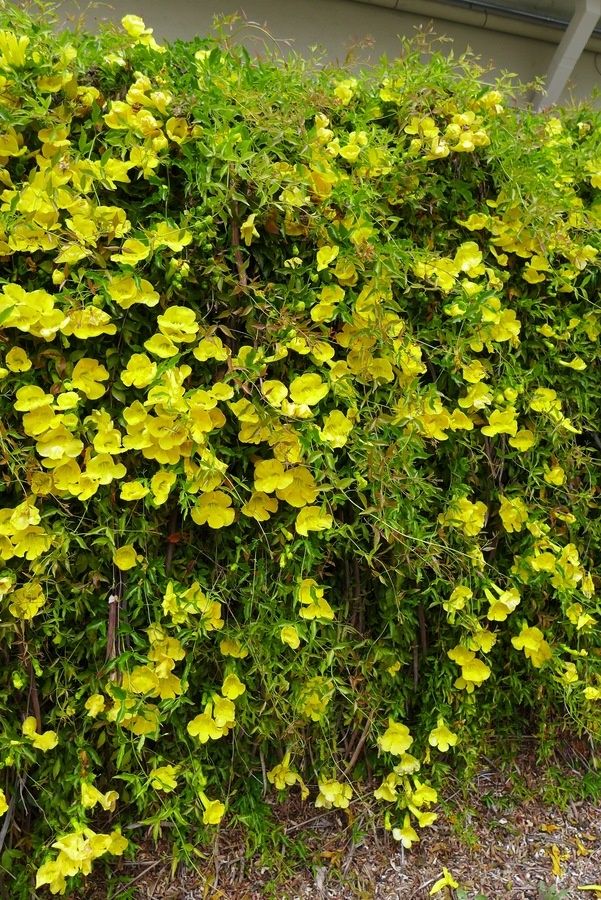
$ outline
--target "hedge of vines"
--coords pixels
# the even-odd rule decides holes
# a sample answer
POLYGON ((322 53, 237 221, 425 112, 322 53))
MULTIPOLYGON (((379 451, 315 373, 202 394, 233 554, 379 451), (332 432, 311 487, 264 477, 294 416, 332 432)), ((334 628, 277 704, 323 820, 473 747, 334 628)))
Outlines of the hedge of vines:
POLYGON ((601 648, 595 572, 601 541, 599 484, 601 115, 587 106, 536 114, 519 105, 510 80, 487 87, 475 62, 404 44, 397 59, 360 74, 292 57, 254 59, 226 36, 160 45, 141 19, 131 15, 99 36, 53 29, 52 19, 0 5, 0 569, 1 866, 13 897, 71 892, 97 860, 133 855, 140 822, 188 849, 266 809, 263 796, 298 792, 304 802, 326 809, 364 803, 407 849, 434 820, 444 772, 475 760, 481 748, 518 731, 549 742, 567 730, 597 742, 601 725, 601 648))

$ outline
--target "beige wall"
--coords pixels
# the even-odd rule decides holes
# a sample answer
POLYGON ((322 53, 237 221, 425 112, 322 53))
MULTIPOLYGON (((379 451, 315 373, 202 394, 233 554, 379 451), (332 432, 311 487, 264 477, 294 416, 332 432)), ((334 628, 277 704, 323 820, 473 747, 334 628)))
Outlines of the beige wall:
MULTIPOLYGON (((117 21, 126 13, 135 13, 142 16, 158 38, 185 38, 209 33, 214 15, 243 11, 248 20, 265 26, 276 39, 287 41, 299 52, 306 53, 314 44, 325 48, 330 60, 344 60, 350 45, 368 36, 374 39, 372 50, 362 50, 360 60, 367 62, 376 60, 383 54, 394 58, 398 47, 398 35, 410 35, 433 20, 426 17, 345 0, 194 0, 116 0, 87 4, 85 0, 63 0, 59 9, 64 20, 81 14, 89 28, 106 19, 117 21)), ((434 22, 436 33, 453 38, 455 53, 469 47, 487 63, 493 61, 497 69, 516 73, 525 82, 545 73, 556 46, 550 43, 439 20, 434 22)), ((595 87, 601 87, 601 75, 595 64, 601 69, 601 54, 585 52, 578 62, 563 100, 586 98, 595 87)), ((259 53, 265 38, 259 28, 247 26, 240 29, 238 39, 259 53)))

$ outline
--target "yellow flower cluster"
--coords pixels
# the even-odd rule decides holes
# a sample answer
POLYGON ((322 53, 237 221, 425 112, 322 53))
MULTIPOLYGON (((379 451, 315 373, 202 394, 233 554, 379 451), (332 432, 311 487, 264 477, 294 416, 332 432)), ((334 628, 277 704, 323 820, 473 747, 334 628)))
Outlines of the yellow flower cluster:
POLYGON ((66 879, 78 874, 89 875, 94 860, 108 853, 120 857, 128 846, 128 842, 117 829, 108 834, 96 833, 91 828, 83 827, 60 837, 51 845, 59 851, 55 858, 46 862, 38 869, 36 879, 36 889, 47 885, 53 894, 64 893, 66 889, 66 879))
POLYGON ((55 748, 58 743, 58 737, 55 731, 47 731, 42 733, 38 733, 36 720, 34 716, 29 716, 23 721, 22 728, 22 733, 31 743, 34 749, 40 750, 44 753, 55 748))
POLYGON ((350 784, 341 783, 335 779, 323 779, 318 782, 319 793, 315 802, 315 807, 330 809, 333 807, 344 809, 348 808, 353 794, 352 788, 350 784))
POLYGON ((164 614, 169 616, 174 626, 189 622, 191 616, 199 616, 206 631, 222 629, 224 623, 222 616, 222 607, 219 601, 209 599, 196 581, 189 588, 176 590, 172 581, 169 580, 162 604, 164 614))
POLYGON ((299 773, 290 766, 291 756, 290 752, 286 752, 283 757, 281 762, 275 766, 266 774, 269 781, 278 791, 282 791, 298 783, 301 791, 301 797, 304 801, 309 795, 309 791, 299 773))
POLYGON ((448 657, 459 665, 461 669, 461 675, 456 679, 455 684, 457 688, 466 690, 468 693, 472 693, 477 685, 481 684, 491 676, 491 670, 488 665, 481 660, 477 658, 475 652, 461 645, 458 645, 447 652, 448 657))
MULTIPOLYGON (((0 558, 6 562, 14 557, 31 561, 35 560, 48 551, 52 543, 52 538, 41 524, 41 516, 35 502, 35 497, 31 496, 13 508, 5 508, 0 510, 0 558)), ((34 582, 25 589, 20 602, 28 606, 30 601, 34 608, 37 601, 41 607, 43 601, 38 601, 40 593, 39 586, 34 582)))

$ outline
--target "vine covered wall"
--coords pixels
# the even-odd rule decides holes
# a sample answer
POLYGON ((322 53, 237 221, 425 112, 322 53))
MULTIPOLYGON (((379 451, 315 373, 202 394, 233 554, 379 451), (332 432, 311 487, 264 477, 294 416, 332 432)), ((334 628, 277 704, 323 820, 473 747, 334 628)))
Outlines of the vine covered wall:
POLYGON ((49 13, 32 17, 10 4, 0 6, 0 667, 2 866, 13 897, 29 897, 32 884, 60 895, 80 885, 96 861, 135 853, 135 822, 169 834, 182 854, 265 807, 262 794, 294 792, 318 808, 344 808, 371 798, 374 816, 408 849, 434 819, 446 772, 474 763, 483 747, 517 729, 551 741, 566 730, 599 740, 601 687, 598 586, 600 540, 599 491, 601 136, 599 114, 586 106, 537 114, 514 105, 519 88, 509 80, 486 87, 476 61, 405 43, 398 58, 360 75, 293 57, 252 59, 222 31, 214 38, 162 46, 136 15, 97 36, 54 29, 49 13))

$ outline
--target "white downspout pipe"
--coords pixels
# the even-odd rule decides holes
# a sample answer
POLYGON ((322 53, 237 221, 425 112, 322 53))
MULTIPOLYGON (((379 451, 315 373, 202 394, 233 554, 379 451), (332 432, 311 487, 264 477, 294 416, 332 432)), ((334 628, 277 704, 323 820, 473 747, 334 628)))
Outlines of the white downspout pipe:
POLYGON ((575 12, 550 63, 546 78, 546 90, 539 98, 536 106, 539 111, 557 103, 567 83, 601 16, 601 0, 577 0, 575 12))

